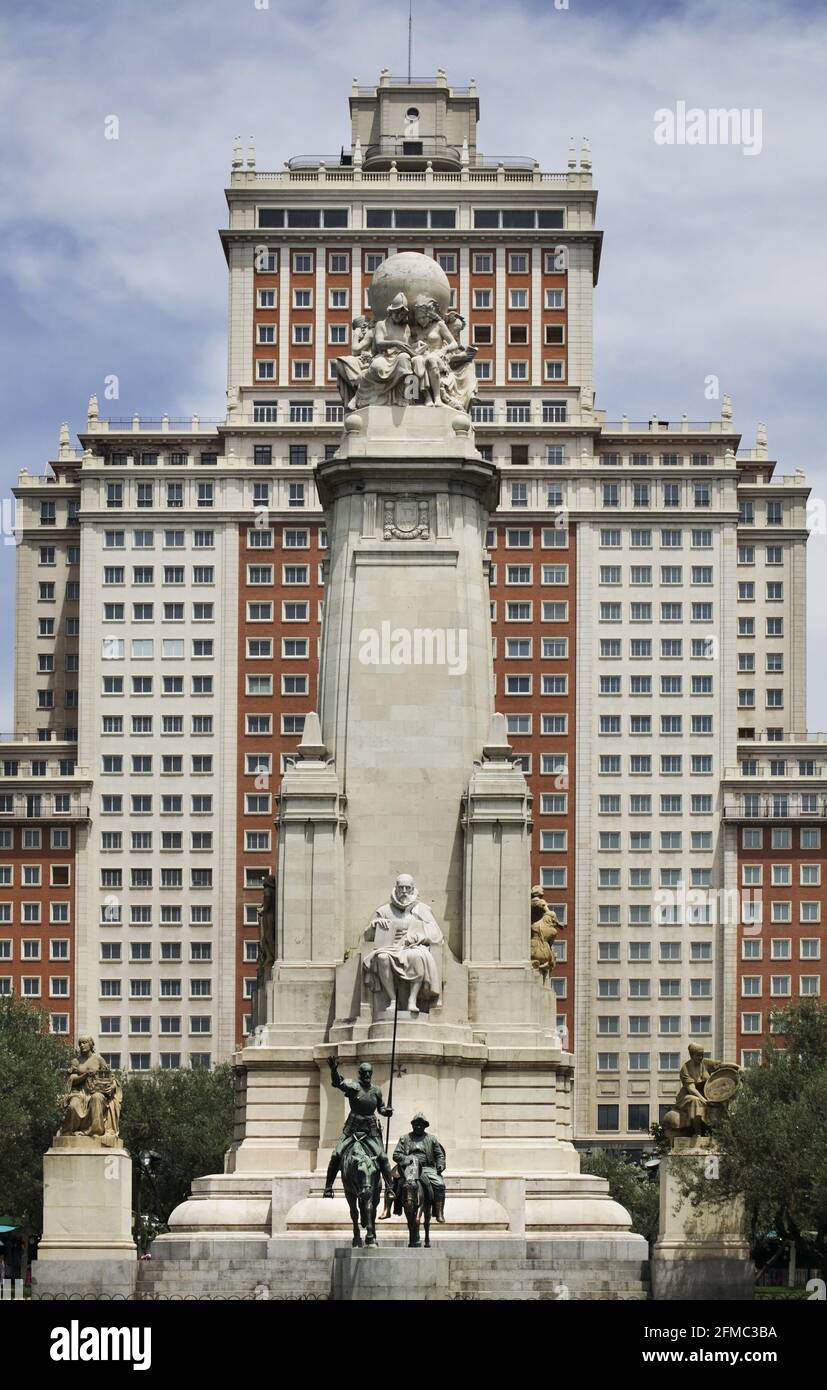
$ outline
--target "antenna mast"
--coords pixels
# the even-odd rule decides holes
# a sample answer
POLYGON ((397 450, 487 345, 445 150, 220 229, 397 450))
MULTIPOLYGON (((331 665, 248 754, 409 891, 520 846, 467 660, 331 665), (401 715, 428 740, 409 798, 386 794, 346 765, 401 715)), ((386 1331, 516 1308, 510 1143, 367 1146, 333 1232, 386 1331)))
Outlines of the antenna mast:
POLYGON ((411 84, 412 60, 412 0, 409 0, 409 13, 408 36, 408 84, 411 84))

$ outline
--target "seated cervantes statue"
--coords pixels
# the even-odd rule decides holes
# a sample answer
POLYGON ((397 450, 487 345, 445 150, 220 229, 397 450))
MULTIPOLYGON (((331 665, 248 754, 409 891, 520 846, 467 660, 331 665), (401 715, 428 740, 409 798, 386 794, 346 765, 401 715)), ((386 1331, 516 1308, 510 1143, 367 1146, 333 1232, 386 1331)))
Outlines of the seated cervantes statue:
POLYGON ((119 1131, 119 1120, 122 1098, 122 1088, 107 1063, 95 1052, 93 1039, 87 1035, 78 1039, 78 1055, 72 1059, 67 1077, 68 1091, 64 1098, 64 1117, 59 1134, 64 1135, 81 1134, 110 1143, 117 1139, 119 1131))
POLYGON ((671 1140, 682 1135, 702 1135, 707 1132, 708 1121, 733 1098, 740 1084, 741 1070, 737 1065, 706 1058, 703 1046, 690 1043, 688 1060, 682 1065, 680 1073, 680 1088, 677 1094, 674 1107, 665 1114, 662 1122, 665 1133, 671 1140))
POLYGON ((364 937, 376 946, 362 960, 367 988, 379 994, 386 1012, 393 1013, 397 999, 400 1007, 416 1015, 423 1003, 428 1008, 438 1003, 442 988, 440 963, 431 948, 442 944, 443 935, 428 906, 418 901, 418 892, 412 877, 407 874, 399 874, 388 902, 377 909, 364 937))

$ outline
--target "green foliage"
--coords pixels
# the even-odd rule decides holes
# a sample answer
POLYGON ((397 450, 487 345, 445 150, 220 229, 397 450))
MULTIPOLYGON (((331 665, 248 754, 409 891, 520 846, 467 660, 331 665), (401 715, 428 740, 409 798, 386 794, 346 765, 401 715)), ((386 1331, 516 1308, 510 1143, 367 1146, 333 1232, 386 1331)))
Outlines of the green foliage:
POLYGON ((231 1066, 223 1064, 214 1069, 156 1070, 147 1074, 126 1075, 122 1079, 124 1094, 121 1121, 121 1137, 135 1164, 134 1204, 140 1203, 142 1212, 149 1215, 155 1228, 165 1225, 172 1210, 187 1197, 194 1178, 223 1170, 224 1155, 232 1139, 233 1115, 231 1066), (141 1173, 137 1160, 142 1152, 153 1151, 161 1156, 156 1178, 141 1173))
POLYGON ((658 1155, 663 1155, 669 1152, 671 1144, 666 1132, 660 1122, 656 1121, 650 1125, 650 1130, 653 1140, 655 1151, 658 1155))
POLYGON ((808 1259, 827 1269, 827 1007, 816 1000, 806 1000, 785 1013, 785 1048, 772 1044, 766 1049, 762 1065, 748 1070, 736 1098, 711 1127, 720 1159, 717 1178, 708 1178, 694 1165, 686 1165, 681 1184, 694 1203, 726 1203, 743 1194, 751 1237, 757 1243, 771 1230, 784 1242, 795 1241, 801 1259, 808 1259))
POLYGON ((581 1159, 581 1172, 591 1174, 605 1178, 609 1182, 610 1196, 630 1213, 632 1220, 632 1230, 642 1235, 651 1243, 656 1239, 658 1231, 659 1201, 659 1189, 657 1180, 650 1176, 648 1171, 629 1161, 620 1154, 609 1150, 597 1150, 584 1153, 581 1159))
POLYGON ((3 1215, 14 1217, 38 1232, 42 1227, 42 1159, 60 1125, 61 1119, 60 1098, 66 1091, 65 1075, 72 1052, 65 1040, 48 1032, 43 1013, 15 994, 0 997, 0 1207, 3 1215))
POLYGON ((805 1289, 777 1287, 769 1286, 764 1287, 756 1286, 754 1296, 756 1300, 808 1301, 810 1296, 805 1289))

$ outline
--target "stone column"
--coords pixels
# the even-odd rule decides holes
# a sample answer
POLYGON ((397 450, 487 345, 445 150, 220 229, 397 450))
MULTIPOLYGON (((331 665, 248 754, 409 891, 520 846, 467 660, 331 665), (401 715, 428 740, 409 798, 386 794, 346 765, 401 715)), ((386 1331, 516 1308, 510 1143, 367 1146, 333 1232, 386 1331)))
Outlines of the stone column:
POLYGON ((323 739, 334 758, 343 794, 347 795, 349 827, 345 843, 345 894, 346 946, 354 947, 398 872, 412 872, 457 957, 461 953, 462 844, 459 815, 469 770, 484 745, 493 701, 489 600, 483 558, 496 469, 477 455, 467 418, 447 407, 371 406, 347 419, 345 437, 337 457, 319 464, 316 481, 327 518, 330 546, 320 677, 320 712, 323 739))

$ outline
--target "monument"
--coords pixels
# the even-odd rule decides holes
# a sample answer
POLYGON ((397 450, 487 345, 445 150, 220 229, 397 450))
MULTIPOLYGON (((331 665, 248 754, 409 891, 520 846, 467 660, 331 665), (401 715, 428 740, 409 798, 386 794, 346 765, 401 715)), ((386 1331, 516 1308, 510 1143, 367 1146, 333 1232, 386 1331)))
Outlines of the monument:
MULTIPOLYGON (((278 860, 273 905, 262 913, 263 945, 252 1037, 235 1058, 238 1123, 223 1173, 199 1179, 153 1247, 153 1280, 185 1278, 183 1261, 233 1261, 268 1275, 327 1288, 336 1247, 349 1246, 355 1229, 346 1197, 328 1195, 327 1165, 343 1128, 342 1088, 353 1106, 359 1091, 340 1077, 365 1067, 401 1116, 426 1114, 450 1159, 444 1224, 438 1219, 439 1250, 402 1251, 407 1260, 432 1256, 442 1292, 499 1285, 507 1270, 509 1288, 559 1282, 597 1297, 641 1297, 646 1244, 600 1178, 581 1174, 572 1139, 572 1062, 555 1028, 555 995, 547 983, 555 923, 545 922, 543 963, 533 957, 530 900, 531 797, 507 739, 504 715, 495 713, 486 533, 498 490, 498 467, 477 453, 468 408, 474 389, 472 350, 463 347, 446 276, 434 260, 415 252, 387 257, 374 276, 370 294, 373 322, 360 324, 353 356, 339 360, 338 377, 346 410, 340 447, 315 469, 329 540, 317 714, 308 715, 299 752, 284 774, 278 801, 278 860)), ((407 1237, 401 1222, 381 1225, 379 1249, 347 1250, 336 1266, 340 1297, 359 1283, 354 1271, 407 1237)), ((391 1117, 389 1150, 394 1153, 403 1131, 391 1117)))
POLYGON ((135 1243, 132 1237, 132 1162, 119 1137, 121 1086, 106 1062, 96 1053, 93 1038, 83 1035, 69 1067, 62 1125, 44 1159, 43 1233, 32 1275, 37 1294, 129 1294, 134 1290, 137 1268, 135 1243))
POLYGON ((694 1177, 699 1167, 714 1182, 718 1159, 715 1142, 709 1126, 738 1092, 741 1071, 737 1065, 708 1059, 702 1046, 690 1043, 688 1060, 682 1065, 675 1107, 664 1116, 663 1127, 671 1148, 661 1161, 659 1231, 651 1262, 653 1297, 657 1300, 741 1300, 753 1298, 754 1272, 745 1235, 745 1215, 742 1202, 692 1204, 686 1192, 685 1181, 694 1177))

